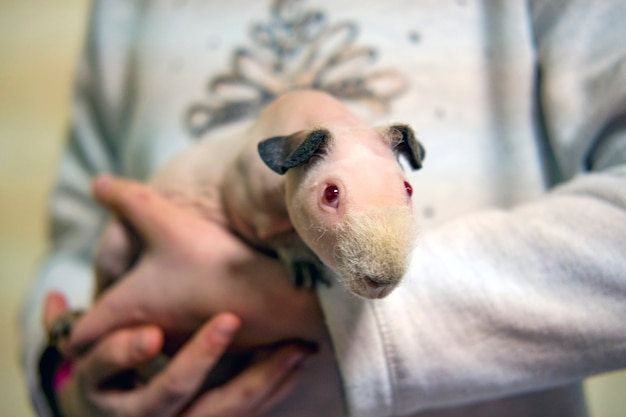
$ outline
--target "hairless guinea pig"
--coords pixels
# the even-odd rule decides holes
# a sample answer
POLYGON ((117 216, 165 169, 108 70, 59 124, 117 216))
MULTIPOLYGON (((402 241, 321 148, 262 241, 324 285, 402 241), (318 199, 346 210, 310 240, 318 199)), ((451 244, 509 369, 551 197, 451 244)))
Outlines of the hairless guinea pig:
MULTIPOLYGON (((396 287, 405 273, 414 243, 416 230, 411 201, 412 189, 398 160, 403 154, 413 169, 419 169, 425 152, 408 125, 393 125, 382 128, 373 128, 349 111, 342 103, 324 92, 301 90, 285 94, 267 106, 247 131, 200 141, 175 159, 151 180, 151 185, 175 202, 198 209, 204 217, 228 227, 253 246, 276 253, 290 270, 296 286, 313 288, 318 281, 327 282, 323 275, 322 263, 334 271, 343 285, 353 294, 370 299, 385 297, 396 287)), ((123 274, 137 254, 120 222, 112 222, 106 229, 95 261, 98 274, 96 296, 123 274)), ((75 315, 67 314, 51 327, 50 336, 52 343, 69 334, 75 315)))
POLYGON ((314 91, 297 91, 285 95, 270 104, 260 115, 251 130, 248 142, 225 173, 222 183, 222 204, 229 224, 252 244, 273 249, 291 269, 296 285, 314 285, 321 276, 317 258, 334 271, 343 285, 352 293, 365 298, 381 298, 390 293, 400 281, 406 270, 415 238, 415 227, 411 202, 412 189, 398 161, 399 154, 405 155, 412 169, 419 169, 425 152, 407 125, 394 125, 383 128, 372 128, 354 115, 341 103, 327 94, 314 91))

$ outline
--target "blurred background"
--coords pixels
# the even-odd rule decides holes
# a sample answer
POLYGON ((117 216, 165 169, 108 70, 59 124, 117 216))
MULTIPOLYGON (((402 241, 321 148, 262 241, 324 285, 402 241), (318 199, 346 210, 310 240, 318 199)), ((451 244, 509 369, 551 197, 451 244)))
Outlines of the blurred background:
POLYGON ((0 413, 0 417, 31 417, 35 415, 30 406, 25 381, 20 370, 17 331, 18 306, 45 251, 46 239, 45 215, 47 199, 56 172, 56 163, 64 138, 68 116, 68 105, 75 64, 82 41, 88 8, 88 0, 0 0, 0 301, 0 413))
MULTIPOLYGON (((68 108, 75 65, 84 34, 89 2, 85 0, 0 0, 0 284, 0 417, 33 417, 20 367, 17 334, 18 306, 45 251, 46 239, 45 211, 47 198, 54 179, 57 159, 64 139, 68 118, 68 108)), ((593 378, 586 386, 590 399, 591 416, 596 417, 626 417, 626 371, 593 378)))

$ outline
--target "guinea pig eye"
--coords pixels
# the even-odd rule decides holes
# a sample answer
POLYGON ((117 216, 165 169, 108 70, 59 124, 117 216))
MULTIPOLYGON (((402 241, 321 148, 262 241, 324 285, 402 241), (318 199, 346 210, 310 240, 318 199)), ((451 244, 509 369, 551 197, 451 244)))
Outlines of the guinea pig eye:
POLYGON ((323 203, 329 206, 336 208, 339 202, 339 190, 337 186, 333 184, 328 184, 325 188, 323 192, 323 198, 322 196, 323 203))
POLYGON ((406 181, 404 181, 404 185, 406 192, 409 198, 410 197, 411 197, 413 193, 413 189, 410 183, 406 181))

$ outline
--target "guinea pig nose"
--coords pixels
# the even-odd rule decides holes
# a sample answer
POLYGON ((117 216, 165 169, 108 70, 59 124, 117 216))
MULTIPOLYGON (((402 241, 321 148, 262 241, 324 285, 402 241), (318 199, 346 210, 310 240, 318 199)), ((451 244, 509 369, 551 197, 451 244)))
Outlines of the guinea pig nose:
POLYGON ((393 290, 395 286, 387 283, 383 283, 376 280, 370 277, 365 276, 363 279, 367 287, 363 296, 369 299, 378 299, 383 298, 390 294, 393 290))
POLYGON ((386 284, 380 282, 368 276, 364 276, 363 279, 367 286, 371 289, 377 289, 386 285, 386 284))

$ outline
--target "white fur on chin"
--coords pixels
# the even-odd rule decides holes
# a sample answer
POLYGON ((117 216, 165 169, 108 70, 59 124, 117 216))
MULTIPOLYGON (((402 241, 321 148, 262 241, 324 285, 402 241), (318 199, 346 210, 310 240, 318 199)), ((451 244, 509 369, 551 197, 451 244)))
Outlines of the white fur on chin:
POLYGON ((346 220, 340 224, 337 234, 337 240, 334 252, 336 264, 335 268, 343 284, 351 291, 365 298, 381 298, 387 296, 399 283, 406 272, 415 242, 416 233, 415 220, 410 206, 401 205, 362 210, 352 209, 346 215, 346 220))

